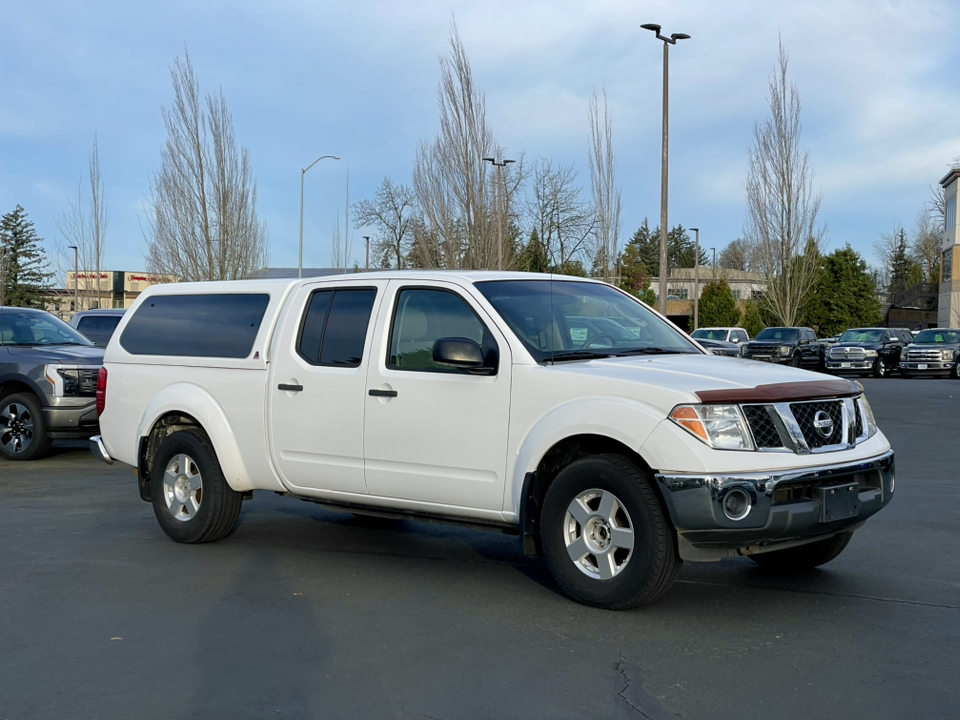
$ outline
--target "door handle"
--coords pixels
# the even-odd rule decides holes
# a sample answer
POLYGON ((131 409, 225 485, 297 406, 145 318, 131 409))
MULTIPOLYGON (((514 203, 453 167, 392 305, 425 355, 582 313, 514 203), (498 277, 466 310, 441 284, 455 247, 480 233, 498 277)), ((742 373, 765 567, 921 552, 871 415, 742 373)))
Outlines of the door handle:
POLYGON ((395 390, 369 389, 368 395, 376 397, 397 397, 399 393, 395 390))
POLYGON ((294 392, 298 392, 303 390, 303 386, 298 384, 288 384, 282 383, 277 386, 279 390, 286 391, 294 392))

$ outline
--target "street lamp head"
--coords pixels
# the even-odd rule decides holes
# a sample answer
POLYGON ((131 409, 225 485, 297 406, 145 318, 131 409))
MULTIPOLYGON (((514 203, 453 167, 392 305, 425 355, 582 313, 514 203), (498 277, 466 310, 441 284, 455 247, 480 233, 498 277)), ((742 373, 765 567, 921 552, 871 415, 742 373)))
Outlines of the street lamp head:
POLYGON ((640 28, 645 29, 658 33, 660 32, 662 26, 655 24, 650 23, 646 24, 642 24, 640 28))
POLYGON ((70 245, 72 246, 68 246, 67 245, 68 249, 72 249, 76 250, 79 248, 76 246, 70 245))
POLYGON ((691 36, 689 34, 681 33, 674 33, 670 35, 674 41, 682 39, 690 39, 691 36))
POLYGON ((495 162, 495 159, 491 157, 486 157, 482 158, 482 161, 488 161, 492 163, 495 162))
POLYGON ((690 230, 695 232, 699 232, 699 228, 691 227, 693 228, 689 228, 690 230))
POLYGON ((516 162, 515 160, 504 160, 503 162, 504 164, 508 164, 516 162))

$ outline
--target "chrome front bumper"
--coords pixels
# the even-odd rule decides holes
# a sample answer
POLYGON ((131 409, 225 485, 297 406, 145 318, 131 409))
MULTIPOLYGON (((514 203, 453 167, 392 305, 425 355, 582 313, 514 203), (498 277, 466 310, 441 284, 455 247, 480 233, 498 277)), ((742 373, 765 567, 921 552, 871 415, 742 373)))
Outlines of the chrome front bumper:
POLYGON ((864 371, 873 370, 875 363, 875 359, 859 361, 837 361, 828 359, 825 364, 826 370, 859 370, 864 371))
POLYGON ((657 481, 680 539, 681 555, 690 560, 717 560, 731 555, 761 552, 830 536, 858 525, 884 507, 892 498, 895 483, 894 452, 888 452, 865 461, 786 471, 718 475, 656 474, 657 481), (837 520, 826 519, 821 489, 856 483, 856 514, 837 520), (740 518, 733 519, 724 512, 724 501, 730 492, 749 498, 749 506, 740 518))
POLYGON ((113 464, 114 460, 108 453, 100 435, 94 435, 89 440, 90 450, 95 457, 108 464, 113 464))

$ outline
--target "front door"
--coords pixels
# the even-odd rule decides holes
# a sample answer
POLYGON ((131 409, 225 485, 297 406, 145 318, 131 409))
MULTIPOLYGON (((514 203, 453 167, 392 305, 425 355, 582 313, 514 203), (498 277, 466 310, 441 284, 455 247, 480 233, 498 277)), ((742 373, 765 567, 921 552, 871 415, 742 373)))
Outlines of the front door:
POLYGON ((282 320, 268 393, 269 403, 269 440, 272 456, 284 483, 294 492, 337 497, 336 493, 366 494, 363 463, 363 412, 373 321, 380 296, 386 288, 386 281, 358 281, 335 284, 318 282, 301 287, 291 302, 290 314, 282 320))
POLYGON ((369 365, 364 432, 367 486, 371 495, 424 502, 446 507, 433 509, 455 515, 457 507, 491 510, 502 510, 510 402, 511 358, 507 342, 481 308, 458 285, 437 281, 412 284, 394 280, 389 285, 378 321, 377 337, 383 339, 369 365), (432 354, 435 341, 447 337, 467 338, 479 343, 489 369, 483 374, 436 364, 432 354))

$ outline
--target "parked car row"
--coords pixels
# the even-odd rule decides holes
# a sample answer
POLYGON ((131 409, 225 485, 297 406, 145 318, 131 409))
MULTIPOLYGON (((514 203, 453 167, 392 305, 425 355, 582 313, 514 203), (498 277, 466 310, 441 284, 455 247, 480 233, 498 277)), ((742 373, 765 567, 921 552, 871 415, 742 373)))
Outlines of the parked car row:
POLYGON ((97 433, 97 383, 105 348, 124 311, 120 309, 93 310, 76 313, 70 326, 46 311, 17 307, 0 307, 0 455, 9 460, 33 460, 46 455, 55 439, 86 439, 97 433))

